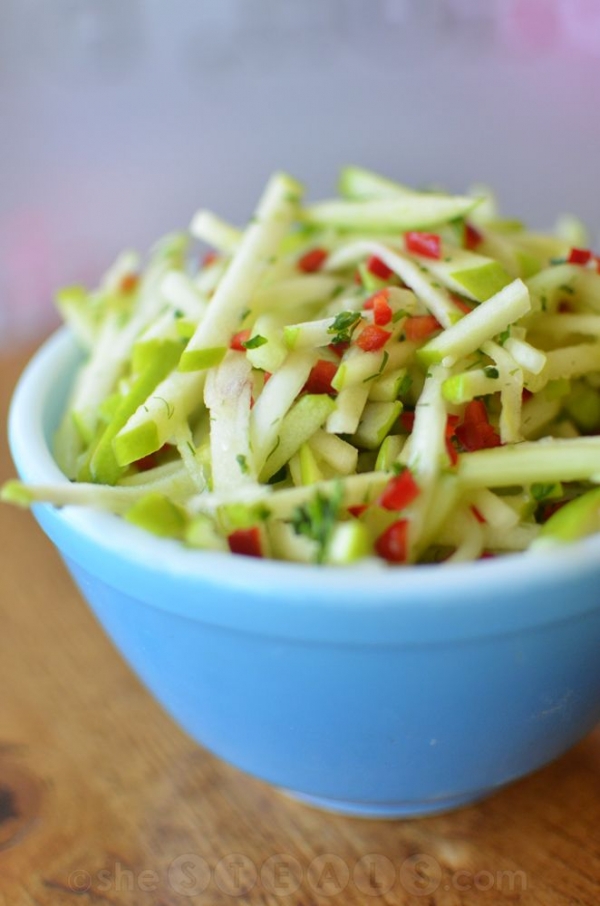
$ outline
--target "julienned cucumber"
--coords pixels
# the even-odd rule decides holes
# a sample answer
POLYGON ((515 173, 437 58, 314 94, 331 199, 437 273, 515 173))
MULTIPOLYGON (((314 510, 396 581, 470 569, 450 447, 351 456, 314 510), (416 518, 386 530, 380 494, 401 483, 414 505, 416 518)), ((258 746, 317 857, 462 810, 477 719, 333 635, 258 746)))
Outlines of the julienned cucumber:
POLYGON ((11 481, 3 487, 2 499, 24 507, 36 503, 95 506, 125 517, 137 531, 149 531, 196 549, 343 566, 366 559, 392 564, 453 562, 522 550, 544 550, 600 530, 600 414, 600 268, 595 254, 576 245, 585 234, 564 218, 556 236, 530 232, 520 223, 502 219, 486 198, 415 190, 365 168, 348 166, 340 172, 339 198, 303 205, 303 187, 290 176, 277 172, 269 181, 247 226, 241 230, 206 209, 195 214, 189 232, 170 236, 156 245, 144 266, 134 252, 121 255, 94 291, 69 286, 57 294, 57 306, 80 344, 85 357, 56 437, 56 459, 71 482, 41 487, 11 481), (208 254, 189 248, 192 238, 213 246, 208 254))

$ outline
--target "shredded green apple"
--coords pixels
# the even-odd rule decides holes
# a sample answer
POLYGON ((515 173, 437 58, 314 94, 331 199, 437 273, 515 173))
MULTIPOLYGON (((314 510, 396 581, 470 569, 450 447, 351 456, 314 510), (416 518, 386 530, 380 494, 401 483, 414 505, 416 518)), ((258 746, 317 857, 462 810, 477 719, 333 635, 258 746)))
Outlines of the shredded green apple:
POLYGON ((122 254, 93 292, 77 285, 58 292, 56 305, 85 354, 54 441, 55 458, 70 483, 34 486, 11 480, 2 490, 3 499, 18 505, 90 506, 114 512, 139 528, 195 548, 310 563, 340 565, 368 559, 390 564, 457 562, 564 544, 600 530, 600 400, 600 262, 586 247, 585 229, 573 218, 561 217, 554 235, 528 231, 520 222, 502 220, 488 191, 457 196, 414 190, 362 168, 347 167, 341 171, 338 198, 304 205, 302 185, 278 172, 269 181, 245 230, 204 209, 195 214, 188 232, 169 236, 155 246, 144 265, 135 253, 122 254), (211 247, 203 256, 197 242, 211 247))

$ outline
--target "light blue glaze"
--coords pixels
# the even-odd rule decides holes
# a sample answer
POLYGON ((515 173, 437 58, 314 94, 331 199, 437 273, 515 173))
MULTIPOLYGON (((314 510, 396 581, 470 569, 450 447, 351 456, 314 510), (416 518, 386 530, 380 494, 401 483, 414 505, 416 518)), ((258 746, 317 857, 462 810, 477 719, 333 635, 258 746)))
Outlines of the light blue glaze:
MULTIPOLYGON (((154 538, 112 516, 81 509, 36 506, 35 516, 58 548, 79 587, 111 638, 160 702, 196 740, 235 765, 315 803, 355 814, 408 815, 449 808, 476 799, 560 755, 600 721, 600 541, 596 537, 549 554, 521 555, 460 566, 397 569, 309 567, 185 550, 176 543, 154 538)), ((64 481, 48 452, 47 439, 56 423, 77 355, 68 334, 60 332, 37 355, 16 392, 10 420, 11 449, 21 476, 28 481, 64 481)))

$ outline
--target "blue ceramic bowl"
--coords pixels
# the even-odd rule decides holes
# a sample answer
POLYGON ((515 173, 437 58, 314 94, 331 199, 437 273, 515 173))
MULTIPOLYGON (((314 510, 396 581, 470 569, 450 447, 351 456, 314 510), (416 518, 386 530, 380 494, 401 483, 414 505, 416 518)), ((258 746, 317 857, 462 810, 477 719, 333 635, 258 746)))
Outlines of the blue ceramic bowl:
MULTIPOLYGON (((350 568, 314 567, 187 550, 175 542, 155 538, 113 516, 84 509, 38 505, 34 515, 57 548, 79 588, 108 634, 160 703, 199 743, 238 767, 312 803, 348 813, 376 816, 407 816, 448 809, 478 799, 555 758, 583 737, 600 719, 600 540, 597 536, 547 555, 518 555, 463 565, 401 569, 358 565, 350 568)), ((25 372, 15 394, 10 417, 10 443, 21 478, 31 482, 66 481, 52 459, 48 442, 59 417, 79 354, 71 336, 62 330, 41 349, 25 372)))

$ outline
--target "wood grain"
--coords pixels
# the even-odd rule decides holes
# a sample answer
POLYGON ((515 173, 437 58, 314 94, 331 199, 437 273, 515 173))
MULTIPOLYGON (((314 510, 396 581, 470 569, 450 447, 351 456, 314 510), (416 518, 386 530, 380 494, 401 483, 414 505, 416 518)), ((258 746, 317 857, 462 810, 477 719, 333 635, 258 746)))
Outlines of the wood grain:
MULTIPOLYGON (((600 731, 596 731, 564 758, 484 802, 451 814, 417 820, 380 822, 331 816, 298 804, 219 761, 190 741, 164 714, 124 665, 76 592, 53 549, 28 513, 0 506, 0 906, 60 906, 79 903, 165 906, 246 903, 296 906, 380 903, 437 906, 514 903, 536 906, 596 906, 600 901, 600 731)), ((3 425, 10 392, 27 354, 6 356, 0 364, 0 479, 12 476, 3 425)))

